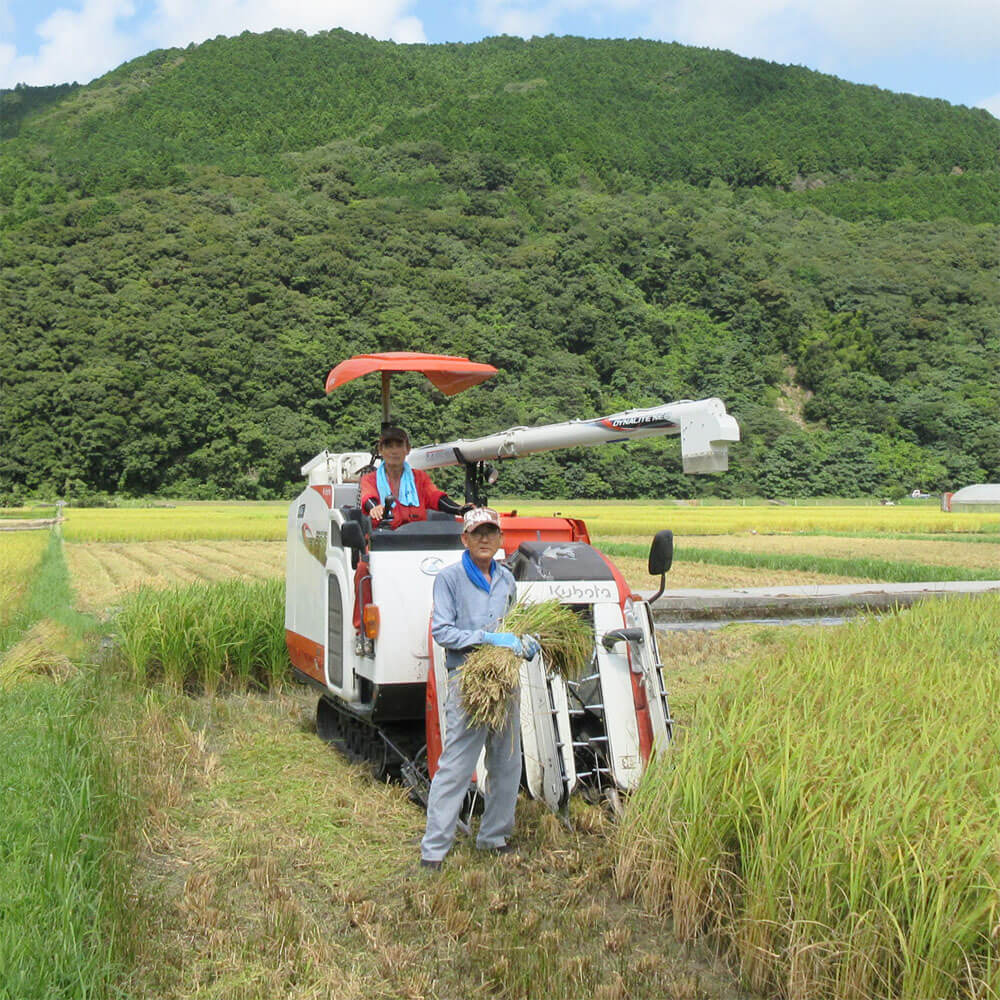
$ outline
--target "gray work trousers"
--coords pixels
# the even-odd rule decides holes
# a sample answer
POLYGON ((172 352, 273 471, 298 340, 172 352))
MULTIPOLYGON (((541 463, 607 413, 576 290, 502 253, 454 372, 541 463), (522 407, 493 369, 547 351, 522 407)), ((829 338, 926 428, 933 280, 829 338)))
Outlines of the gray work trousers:
POLYGON ((444 747, 432 782, 428 800, 426 832, 421 844, 421 857, 427 860, 442 861, 452 845, 460 812, 480 755, 485 744, 487 776, 484 798, 485 804, 476 842, 477 848, 485 850, 504 846, 514 827, 515 811, 522 770, 521 757, 519 691, 514 696, 507 722, 501 731, 495 732, 483 726, 470 727, 461 699, 459 668, 449 673, 446 706, 446 731, 444 747))

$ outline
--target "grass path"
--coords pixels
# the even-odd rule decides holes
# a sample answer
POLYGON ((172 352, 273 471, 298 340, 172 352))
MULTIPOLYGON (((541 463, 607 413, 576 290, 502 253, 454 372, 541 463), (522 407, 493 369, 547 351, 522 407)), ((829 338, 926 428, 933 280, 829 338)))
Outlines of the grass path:
POLYGON ((322 744, 312 730, 313 696, 297 690, 285 696, 166 700, 151 708, 140 727, 151 801, 133 899, 134 939, 142 943, 134 973, 121 987, 131 995, 161 998, 301 998, 327 996, 342 1000, 413 997, 619 999, 674 996, 680 1000, 734 1000, 741 995, 706 951, 681 949, 635 905, 621 903, 612 889, 608 823, 599 807, 574 802, 575 833, 535 803, 522 800, 518 821, 519 858, 485 859, 465 844, 457 846, 441 874, 424 873, 416 865, 424 815, 399 787, 379 785, 322 744))
POLYGON ((22 614, 7 628, 11 646, 0 654, 0 799, 3 804, 0 847, 0 1000, 97 1000, 119 974, 128 940, 120 931, 125 917, 121 897, 130 858, 129 841, 136 824, 127 762, 117 758, 106 728, 110 685, 82 661, 93 640, 96 623, 76 611, 58 536, 52 535, 25 593, 22 614))

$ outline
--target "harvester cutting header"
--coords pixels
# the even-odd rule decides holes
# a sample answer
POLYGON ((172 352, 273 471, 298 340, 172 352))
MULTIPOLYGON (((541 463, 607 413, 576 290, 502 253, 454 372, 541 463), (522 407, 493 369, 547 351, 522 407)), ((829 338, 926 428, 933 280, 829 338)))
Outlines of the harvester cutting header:
MULTIPOLYGON (((286 637, 292 664, 302 678, 322 690, 317 712, 317 732, 356 759, 369 761, 377 775, 399 774, 421 798, 436 767, 444 736, 445 654, 429 634, 433 579, 439 570, 462 557, 461 522, 454 514, 428 510, 426 519, 389 530, 387 517, 375 528, 360 506, 360 477, 378 466, 377 447, 368 452, 321 453, 301 468, 308 485, 291 505, 288 521, 286 637)), ((541 655, 523 664, 521 714, 526 783, 529 793, 560 809, 576 787, 611 796, 634 787, 653 749, 669 742, 672 727, 649 603, 632 592, 612 561, 591 546, 585 523, 575 518, 523 517, 512 513, 501 516, 505 549, 499 553, 515 576, 519 600, 556 599, 573 607, 595 632, 590 672, 569 684, 550 674, 541 655)), ((455 465, 465 467, 465 504, 482 506, 497 474, 491 463, 555 449, 634 440, 657 435, 679 435, 685 473, 720 472, 728 467, 728 445, 739 440, 739 428, 719 399, 680 402, 537 427, 517 427, 482 437, 413 447, 407 459, 415 471, 455 465)), ((447 396, 475 386, 495 374, 497 369, 462 358, 401 352, 358 356, 335 366, 326 379, 327 392, 365 374, 381 375, 382 426, 389 424, 390 380, 394 372, 421 372, 447 396)), ((653 541, 648 569, 663 579, 672 555, 672 535, 662 530, 653 541)))

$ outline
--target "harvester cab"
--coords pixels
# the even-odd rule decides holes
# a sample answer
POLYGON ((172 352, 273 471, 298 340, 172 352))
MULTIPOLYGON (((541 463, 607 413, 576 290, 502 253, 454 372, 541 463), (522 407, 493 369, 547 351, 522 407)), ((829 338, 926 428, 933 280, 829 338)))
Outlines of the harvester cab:
MULTIPOLYGON (((288 509, 286 641, 296 675, 320 690, 316 731, 352 759, 368 763, 377 777, 399 776, 423 799, 444 744, 446 677, 443 652, 430 635, 433 580, 439 570, 462 557, 461 521, 432 510, 426 520, 375 530, 359 506, 360 476, 372 461, 368 452, 320 453, 302 468, 308 484, 288 509)), ((671 740, 672 724, 650 602, 633 592, 611 560, 592 545, 584 521, 567 517, 530 517, 501 513, 505 558, 516 579, 519 600, 557 600, 572 607, 593 629, 594 643, 588 672, 570 683, 549 672, 541 655, 523 664, 521 710, 525 786, 530 794, 559 810, 576 790, 617 801, 618 793, 634 789, 651 754, 671 740)), ((459 465, 466 470, 466 502, 483 504, 496 473, 491 463, 546 450, 678 433, 686 472, 724 471, 729 443, 739 440, 738 425, 716 398, 531 428, 517 427, 490 436, 413 448, 407 458, 414 470, 459 465)), ((368 373, 381 374, 383 423, 389 419, 389 383, 392 372, 422 372, 445 394, 454 394, 488 379, 496 369, 460 358, 404 353, 354 357, 331 370, 326 390, 368 373)), ((662 531, 653 539, 648 569, 663 580, 673 554, 670 531, 662 531)), ((476 785, 487 777, 480 765, 476 785)))

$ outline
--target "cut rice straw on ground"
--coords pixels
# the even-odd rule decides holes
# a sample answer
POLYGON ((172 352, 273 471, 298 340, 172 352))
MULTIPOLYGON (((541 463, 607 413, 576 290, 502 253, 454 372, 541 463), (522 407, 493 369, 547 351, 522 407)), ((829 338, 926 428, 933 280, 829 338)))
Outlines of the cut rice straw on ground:
MULTIPOLYGON (((503 620, 499 630, 521 636, 530 634, 539 641, 544 662, 550 671, 566 679, 579 676, 589 662, 593 647, 593 632, 570 607, 552 600, 539 603, 518 603, 503 620)), ((473 724, 484 725, 493 730, 501 730, 506 720, 511 697, 519 681, 522 660, 506 647, 483 645, 469 655, 462 668, 461 682, 463 702, 473 724)))

